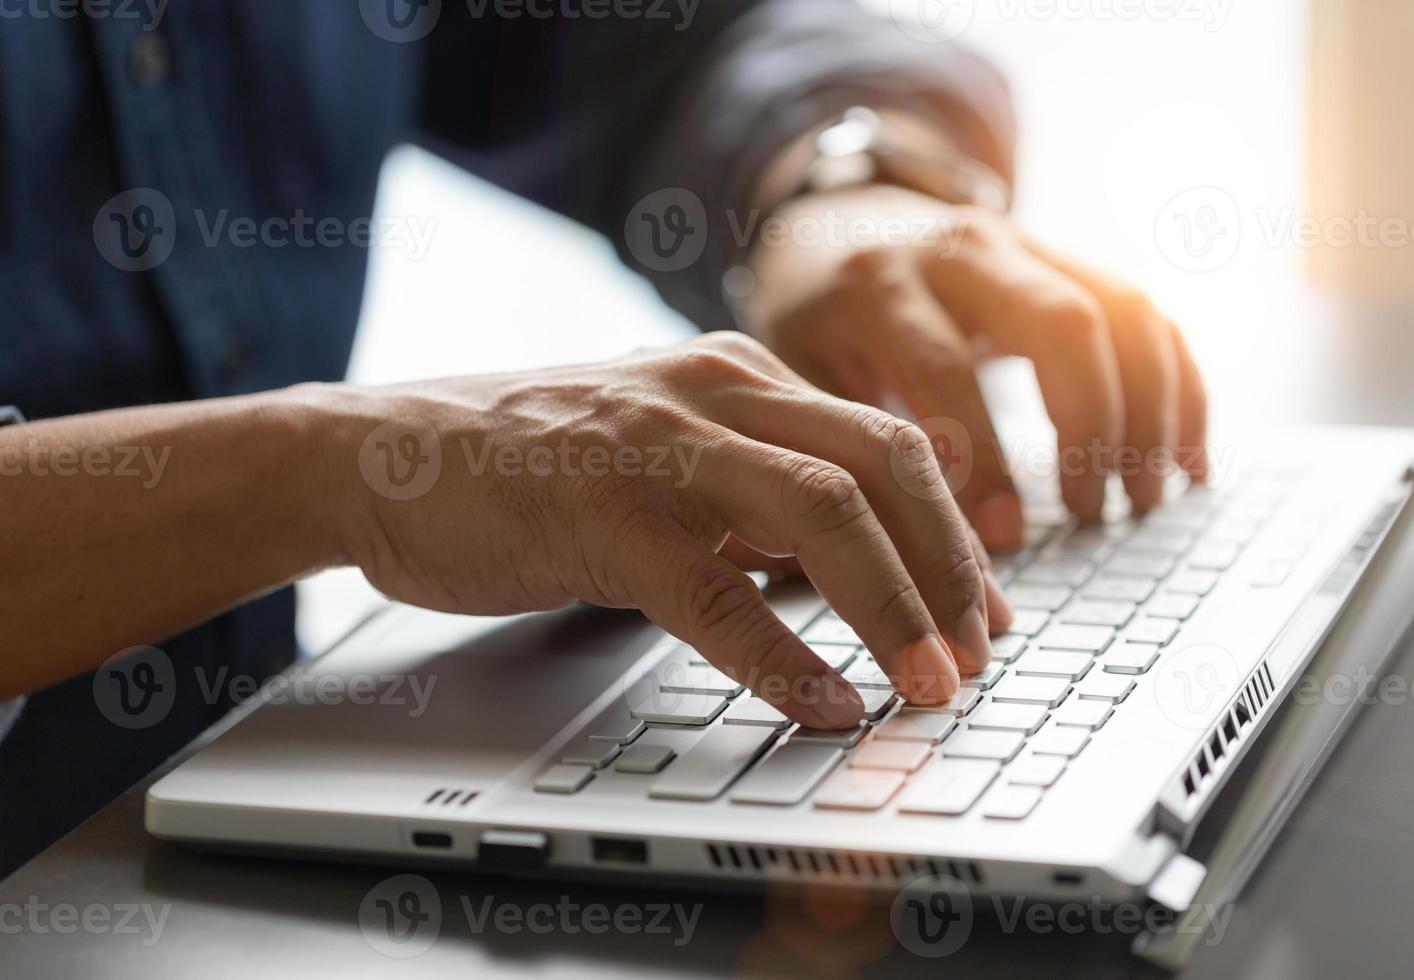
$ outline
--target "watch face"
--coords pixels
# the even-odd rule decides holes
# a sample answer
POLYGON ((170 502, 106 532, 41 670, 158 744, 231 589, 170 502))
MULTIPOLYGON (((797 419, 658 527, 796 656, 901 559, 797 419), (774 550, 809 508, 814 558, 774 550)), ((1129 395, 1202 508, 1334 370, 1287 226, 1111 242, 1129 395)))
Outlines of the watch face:
POLYGON ((0 406, 0 427, 8 425, 24 423, 25 418, 16 407, 10 406, 0 406))

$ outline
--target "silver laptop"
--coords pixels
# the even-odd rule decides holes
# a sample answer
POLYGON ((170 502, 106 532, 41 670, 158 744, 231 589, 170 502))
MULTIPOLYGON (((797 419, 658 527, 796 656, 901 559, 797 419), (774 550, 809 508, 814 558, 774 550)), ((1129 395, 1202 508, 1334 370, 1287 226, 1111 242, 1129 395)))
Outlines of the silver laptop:
MULTIPOLYGON (((1204 867, 1185 853, 1193 829, 1351 600, 1373 575, 1386 541, 1405 532, 1414 432, 1336 428, 1292 431, 1218 458, 1213 486, 1177 490, 1161 510, 1138 522, 1115 513, 1101 527, 1074 527, 1047 489, 1027 490, 1029 531, 1025 551, 996 563, 1017 611, 1014 632, 995 641, 995 662, 941 709, 902 705, 858 638, 806 586, 770 586, 765 591, 782 618, 859 688, 869 721, 852 733, 802 731, 679 643, 632 615, 589 610, 521 618, 488 630, 487 624, 395 606, 314 661, 222 736, 151 787, 146 825, 158 837, 204 845, 421 864, 431 861, 552 874, 665 876, 708 883, 837 883, 892 892, 921 875, 948 876, 974 893, 1046 900, 1154 900, 1179 908, 1197 892, 1204 867)), ((1408 625, 1414 609, 1407 597, 1359 612, 1408 625)))

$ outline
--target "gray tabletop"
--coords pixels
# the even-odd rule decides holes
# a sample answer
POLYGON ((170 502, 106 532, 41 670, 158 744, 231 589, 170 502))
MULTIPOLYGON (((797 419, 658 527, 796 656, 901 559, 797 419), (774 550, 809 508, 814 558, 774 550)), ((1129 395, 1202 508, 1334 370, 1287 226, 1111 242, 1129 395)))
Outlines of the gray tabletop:
MULTIPOLYGON (((433 942, 416 957, 392 958, 387 942, 360 925, 387 878, 408 870, 202 854, 150 839, 142 829, 143 786, 136 787, 0 885, 0 977, 213 977, 258 975, 651 977, 676 975, 961 976, 1150 976, 1155 972, 1128 953, 1129 937, 1106 922, 1074 931, 978 916, 968 943, 945 960, 922 959, 897 945, 886 908, 868 905, 853 894, 822 891, 715 894, 591 883, 564 883, 424 870, 443 913, 433 942), (597 928, 625 909, 641 917, 637 928, 597 928), (661 909, 659 928, 645 929, 661 909)), ((1414 959, 1409 947, 1408 909, 1414 906, 1414 839, 1408 814, 1414 810, 1414 712, 1406 698, 1365 707, 1227 919, 1221 940, 1201 948, 1186 975, 1198 977, 1303 977, 1408 975, 1414 959)), ((1349 372, 1322 376, 1320 413, 1338 421, 1412 422, 1407 358, 1379 357, 1378 351, 1409 350, 1410 336, 1401 317, 1364 328, 1367 341, 1339 365, 1349 372)), ((1414 673, 1414 644, 1406 644, 1388 670, 1407 679, 1414 673)))

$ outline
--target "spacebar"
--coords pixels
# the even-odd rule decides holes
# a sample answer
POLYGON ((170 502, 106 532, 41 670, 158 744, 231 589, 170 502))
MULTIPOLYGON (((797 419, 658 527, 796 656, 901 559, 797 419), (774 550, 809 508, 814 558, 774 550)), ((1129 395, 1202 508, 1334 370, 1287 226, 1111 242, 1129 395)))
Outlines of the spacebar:
POLYGON ((655 798, 700 801, 712 800, 721 794, 777 737, 776 729, 758 726, 722 725, 710 730, 653 784, 649 796, 655 798))

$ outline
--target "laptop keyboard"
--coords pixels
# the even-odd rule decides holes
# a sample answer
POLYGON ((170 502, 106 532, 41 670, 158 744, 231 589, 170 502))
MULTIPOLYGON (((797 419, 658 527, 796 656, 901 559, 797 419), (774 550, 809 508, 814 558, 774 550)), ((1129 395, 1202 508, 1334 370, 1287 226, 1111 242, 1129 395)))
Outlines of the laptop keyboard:
MULTIPOLYGON (((1025 819, 1128 697, 1293 488, 1293 474, 1265 473, 1238 485, 1189 489, 1156 513, 1137 520, 1114 516, 1098 526, 1078 527, 1054 500, 1028 501, 1025 549, 993 563, 1016 613, 1011 633, 993 640, 994 661, 944 705, 926 708, 901 704, 886 673, 847 625, 825 606, 800 632, 802 640, 854 685, 865 703, 865 722, 850 731, 815 731, 798 726, 681 644, 653 671, 647 695, 632 705, 619 700, 541 774, 533 788, 545 794, 577 794, 609 771, 641 780, 645 798, 705 803, 724 797, 736 806, 792 806, 806 801, 819 810, 871 812, 892 806, 903 813, 955 816, 978 810, 989 820, 1025 819), (653 741, 653 731, 664 728, 702 733, 682 753, 653 741)), ((1319 531, 1318 523, 1308 539, 1277 548, 1250 585, 1279 586, 1319 531)))

